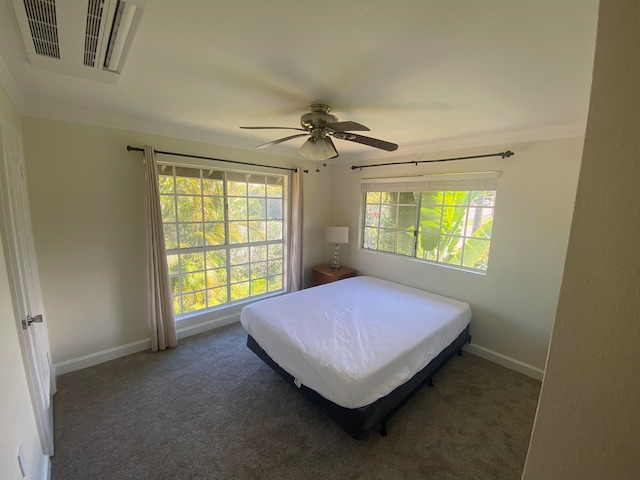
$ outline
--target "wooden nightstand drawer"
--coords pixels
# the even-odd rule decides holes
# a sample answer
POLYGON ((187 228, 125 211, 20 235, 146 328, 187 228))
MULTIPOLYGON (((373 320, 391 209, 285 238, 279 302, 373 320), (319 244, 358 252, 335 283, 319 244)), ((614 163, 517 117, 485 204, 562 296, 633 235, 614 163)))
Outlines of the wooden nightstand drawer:
POLYGON ((342 266, 338 269, 333 269, 328 265, 320 265, 312 267, 313 279, 313 285, 315 286, 333 282, 347 278, 354 277, 356 274, 356 270, 351 268, 342 266))

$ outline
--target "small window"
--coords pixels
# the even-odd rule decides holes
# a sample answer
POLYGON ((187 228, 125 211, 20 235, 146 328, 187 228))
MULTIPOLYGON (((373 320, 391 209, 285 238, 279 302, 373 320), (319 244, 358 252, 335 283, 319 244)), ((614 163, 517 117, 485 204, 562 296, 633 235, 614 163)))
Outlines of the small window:
POLYGON ((262 295, 284 291, 286 266, 285 176, 203 169, 165 165, 159 171, 160 198, 174 312, 177 316, 205 310, 262 295))
POLYGON ((379 252, 385 252, 414 258, 425 261, 485 272, 488 266, 496 193, 497 174, 484 173, 449 176, 420 177, 408 179, 389 179, 363 182, 363 195, 362 248, 379 252))

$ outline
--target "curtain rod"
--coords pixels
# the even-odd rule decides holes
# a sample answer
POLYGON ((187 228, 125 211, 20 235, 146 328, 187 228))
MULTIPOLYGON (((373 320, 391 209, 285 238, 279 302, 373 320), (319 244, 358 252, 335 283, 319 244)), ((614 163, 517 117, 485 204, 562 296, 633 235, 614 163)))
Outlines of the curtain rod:
POLYGON ((412 161, 396 162, 377 164, 357 166, 354 165, 350 167, 353 170, 374 167, 407 164, 413 164, 437 162, 441 162, 459 160, 473 159, 500 156, 504 159, 512 156, 515 153, 509 150, 503 152, 488 154, 469 156, 448 158, 431 160, 412 161))
MULTIPOLYGON (((154 150, 156 153, 168 155, 185 157, 209 160, 230 163, 269 168, 284 170, 295 172, 299 171, 297 168, 293 168, 251 163, 239 161, 221 159, 210 157, 196 155, 186 154, 171 152, 166 151, 154 150)), ((127 145, 127 151, 137 151, 144 152, 144 149, 139 147, 134 147, 127 145)), ((303 170, 304 173, 308 173, 308 170, 303 170)))

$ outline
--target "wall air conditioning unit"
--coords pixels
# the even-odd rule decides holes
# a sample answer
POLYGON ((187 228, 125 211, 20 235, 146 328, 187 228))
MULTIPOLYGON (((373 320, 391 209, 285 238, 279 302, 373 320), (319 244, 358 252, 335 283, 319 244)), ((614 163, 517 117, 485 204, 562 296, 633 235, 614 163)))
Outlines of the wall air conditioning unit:
POLYGON ((117 83, 142 15, 142 7, 146 4, 147 0, 32 0, 11 0, 26 50, 29 62, 33 67, 83 78, 109 83, 117 83))

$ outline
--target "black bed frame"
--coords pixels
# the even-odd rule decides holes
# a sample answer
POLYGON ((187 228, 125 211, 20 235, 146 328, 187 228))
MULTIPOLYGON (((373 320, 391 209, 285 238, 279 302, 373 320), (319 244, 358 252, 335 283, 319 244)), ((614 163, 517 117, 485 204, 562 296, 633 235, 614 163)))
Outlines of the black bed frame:
POLYGON ((315 391, 303 385, 299 387, 294 383, 294 377, 280 367, 260 346, 252 336, 248 335, 247 340, 247 346, 269 366, 304 396, 328 415, 339 426, 355 439, 363 439, 373 428, 378 427, 381 435, 386 436, 387 432, 386 426, 388 421, 425 383, 432 386, 432 377, 456 352, 461 356, 463 346, 472 341, 468 325, 462 333, 424 368, 413 376, 410 380, 399 386, 387 395, 364 407, 350 409, 336 404, 326 399, 315 391))

